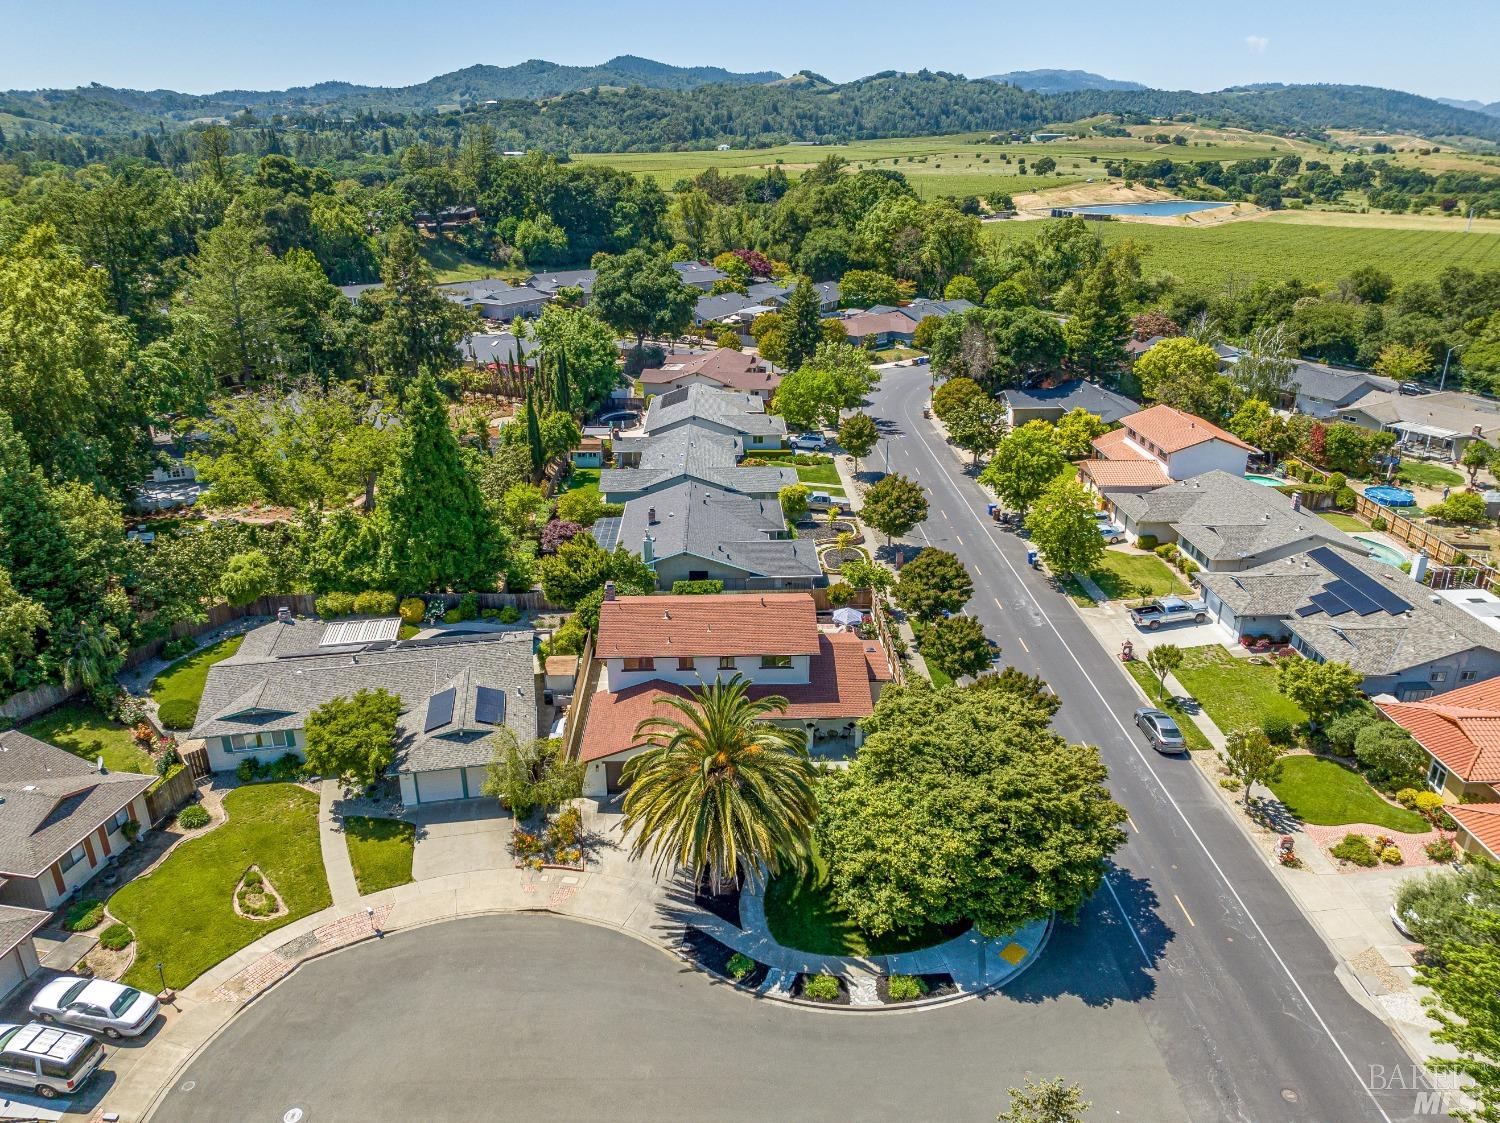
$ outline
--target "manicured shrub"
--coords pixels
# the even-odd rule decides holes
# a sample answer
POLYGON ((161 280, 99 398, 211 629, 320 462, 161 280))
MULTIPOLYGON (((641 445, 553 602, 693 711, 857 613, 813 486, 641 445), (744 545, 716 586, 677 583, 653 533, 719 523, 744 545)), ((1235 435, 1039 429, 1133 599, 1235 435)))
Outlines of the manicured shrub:
POLYGON ((353 610, 354 596, 348 592, 332 591, 323 594, 316 599, 315 608, 318 615, 324 618, 329 618, 349 615, 353 610))
POLYGON ((179 811, 176 818, 177 824, 181 827, 188 830, 198 830, 210 824, 211 817, 206 808, 199 804, 192 804, 179 811))
POLYGON ((1371 521, 1371 528, 1376 531, 1384 531, 1388 529, 1388 521, 1382 516, 1377 515, 1371 521))
POLYGON ((503 624, 514 624, 520 621, 522 614, 520 609, 512 605, 508 605, 499 609, 498 618, 503 624))
POLYGON ((1342 487, 1335 490, 1334 503, 1338 509, 1346 511, 1353 510, 1356 504, 1356 493, 1348 487, 1342 487))
POLYGON ((1441 794, 1433 791, 1419 791, 1413 803, 1414 809, 1430 819, 1434 818, 1441 810, 1445 802, 1441 794))
POLYGON ((826 974, 820 974, 806 978, 803 989, 803 996, 815 1001, 826 1002, 836 1002, 841 996, 841 990, 837 977, 826 974))
POLYGON ((171 661, 192 653, 197 647, 196 639, 190 635, 169 639, 164 645, 161 652, 161 657, 165 660, 171 661))
POLYGON ((853 600, 855 593, 854 587, 844 581, 838 581, 829 585, 827 592, 830 604, 837 608, 846 605, 853 600))
POLYGON ((454 608, 445 612, 443 616, 443 620, 445 624, 456 624, 462 622, 462 618, 458 609, 454 608))
POLYGON ((426 602, 420 597, 410 597, 401 601, 398 608, 399 614, 404 623, 415 626, 420 625, 424 620, 426 609, 426 602))
POLYGON ((469 592, 462 595, 458 604, 457 609, 460 621, 471 621, 477 619, 479 613, 478 594, 473 592, 469 592))
POLYGON ((1179 547, 1174 543, 1165 543, 1152 548, 1154 553, 1159 557, 1169 562, 1174 561, 1179 555, 1179 547))
POLYGON ((1354 754, 1360 765, 1379 783, 1404 787, 1414 786, 1425 770, 1428 755, 1415 740, 1401 727, 1389 722, 1381 721, 1367 726, 1358 733, 1355 741, 1354 754))
POLYGON ((1407 787, 1401 789, 1395 793, 1395 799, 1404 807, 1410 810, 1415 810, 1417 806, 1417 802, 1418 798, 1421 793, 1418 789, 1407 787))
POLYGON ((1189 577, 1199 571, 1200 567, 1193 559, 1183 556, 1178 559, 1178 567, 1180 571, 1184 576, 1189 577))
POLYGON ((141 825, 136 819, 128 819, 120 828, 122 834, 128 843, 133 843, 140 833, 141 825))
POLYGON ((1384 848, 1380 851, 1380 859, 1382 863, 1390 865, 1398 865, 1403 863, 1403 856, 1398 847, 1391 845, 1384 848))
POLYGON ((304 762, 296 753, 287 752, 263 768, 262 775, 268 779, 278 781, 294 781, 300 779, 304 771, 304 762))
POLYGON ((356 595, 352 601, 352 610, 356 615, 388 616, 397 612, 398 600, 395 594, 377 590, 366 590, 356 595))
POLYGON ((1329 850, 1335 858, 1363 867, 1374 867, 1379 859, 1368 838, 1356 833, 1347 833, 1343 840, 1329 850))
POLYGON ((722 580, 714 579, 698 579, 694 580, 680 580, 674 581, 671 591, 673 595, 714 595, 723 593, 724 585, 722 580))
POLYGON ((1158 539, 1156 535, 1152 534, 1139 534, 1136 545, 1143 550, 1155 551, 1158 547, 1158 539))
POLYGON ((893 975, 888 980, 888 996, 892 1002, 910 1001, 921 997, 928 993, 928 987, 924 980, 917 976, 905 975, 893 975))
POLYGON ((104 903, 96 898, 83 898, 69 905, 65 914, 63 926, 68 932, 80 932, 87 931, 95 927, 102 921, 104 914, 104 903))
POLYGON ((1323 733, 1331 749, 1342 756, 1353 756, 1356 739, 1365 728, 1383 720, 1371 704, 1360 701, 1338 713, 1324 724, 1323 733))
POLYGON ((99 943, 108 950, 117 951, 121 950, 128 946, 134 939, 133 932, 127 925, 120 923, 113 923, 104 929, 99 938, 99 943))
POLYGON ((192 728, 195 722, 198 708, 197 702, 189 698, 172 698, 158 708, 158 719, 165 728, 176 730, 186 730, 192 728))
POLYGON ((1235 792, 1239 791, 1242 786, 1241 782, 1237 777, 1228 776, 1220 778, 1219 783, 1222 788, 1228 791, 1235 792))
POLYGON ((1457 856, 1457 848, 1452 840, 1447 838, 1443 838, 1426 845, 1424 849, 1428 858, 1434 862, 1445 863, 1453 862, 1457 856))
POLYGON ((235 773, 238 780, 243 783, 253 782, 261 775, 262 769, 261 761, 252 757, 240 761, 236 766, 235 773))
POLYGON ((1273 744, 1282 745, 1290 744, 1295 738, 1297 723, 1286 714, 1278 711, 1273 711, 1266 714, 1262 721, 1262 728, 1268 738, 1273 744))
POLYGON ((726 971, 730 977, 736 980, 743 979, 755 969, 756 965, 754 960, 740 952, 736 952, 727 960, 726 971))

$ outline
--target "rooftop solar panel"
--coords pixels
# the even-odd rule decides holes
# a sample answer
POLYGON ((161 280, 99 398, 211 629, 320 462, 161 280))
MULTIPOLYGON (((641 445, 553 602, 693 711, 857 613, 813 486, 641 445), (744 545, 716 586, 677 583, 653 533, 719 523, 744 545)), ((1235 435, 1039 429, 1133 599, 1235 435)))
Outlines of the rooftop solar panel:
POLYGON ((1310 603, 1300 607, 1294 611, 1298 617, 1307 617, 1318 613, 1322 611, 1322 607, 1314 603, 1310 603))
POLYGON ((424 733, 452 722, 457 691, 451 687, 431 696, 428 700, 424 728, 424 733))
POLYGON ((1362 593, 1387 613, 1399 614, 1410 610, 1411 604, 1398 595, 1379 580, 1369 575, 1329 547, 1318 547, 1308 553, 1311 558, 1362 593))
POLYGON ((1345 580, 1337 580, 1324 585, 1324 592, 1335 596, 1361 617, 1380 612, 1380 605, 1345 580))
POLYGON ((1342 615, 1351 611, 1350 607, 1336 596, 1327 592, 1322 592, 1311 597, 1310 602, 1317 606, 1330 616, 1334 617, 1342 615))
POLYGON ((474 711, 475 720, 487 724, 499 724, 504 718, 504 694, 502 690, 490 687, 481 686, 476 689, 476 699, 474 711))

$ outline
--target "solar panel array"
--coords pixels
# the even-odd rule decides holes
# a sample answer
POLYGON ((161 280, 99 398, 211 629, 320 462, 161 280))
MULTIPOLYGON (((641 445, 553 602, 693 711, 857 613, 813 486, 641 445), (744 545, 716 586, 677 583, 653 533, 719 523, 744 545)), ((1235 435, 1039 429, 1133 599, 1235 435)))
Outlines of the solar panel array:
POLYGON ((328 625, 319 643, 320 648, 350 645, 360 645, 381 641, 395 641, 402 621, 398 618, 368 618, 340 621, 328 625))
POLYGON ((424 728, 424 732, 430 732, 434 729, 446 725, 452 721, 456 698, 456 688, 450 687, 431 696, 428 700, 424 728))
POLYGON ((474 711, 475 720, 482 723, 494 725, 500 724, 504 715, 504 692, 497 688, 479 686, 476 690, 476 699, 474 711))
POLYGON ((1306 617, 1322 613, 1335 617, 1352 612, 1361 617, 1383 612, 1389 615, 1398 615, 1410 610, 1412 606, 1378 579, 1368 574, 1329 547, 1318 547, 1308 553, 1310 557, 1336 578, 1323 586, 1322 590, 1310 598, 1310 603, 1297 609, 1298 617, 1306 617))

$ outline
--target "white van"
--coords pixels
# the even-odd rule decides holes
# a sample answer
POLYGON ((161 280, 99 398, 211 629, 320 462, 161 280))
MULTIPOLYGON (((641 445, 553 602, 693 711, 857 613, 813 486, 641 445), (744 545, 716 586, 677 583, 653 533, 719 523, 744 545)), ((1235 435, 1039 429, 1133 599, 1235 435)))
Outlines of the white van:
POLYGON ((49 1099, 74 1093, 87 1083, 104 1059, 105 1050, 95 1039, 84 1033, 34 1022, 26 1025, 0 1024, 0 1083, 21 1087, 49 1099))

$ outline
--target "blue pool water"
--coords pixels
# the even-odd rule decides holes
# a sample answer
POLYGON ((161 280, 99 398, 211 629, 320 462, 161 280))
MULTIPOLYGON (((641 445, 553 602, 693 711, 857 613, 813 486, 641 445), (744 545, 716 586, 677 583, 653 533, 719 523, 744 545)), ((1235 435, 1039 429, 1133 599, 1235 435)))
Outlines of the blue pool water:
POLYGON ((1363 536, 1354 535, 1355 540, 1368 549, 1374 559, 1387 565, 1398 568, 1409 560, 1404 553, 1378 540, 1363 536))
POLYGON ((1260 474, 1250 473, 1246 473, 1243 479, 1263 486, 1274 487, 1280 486, 1288 481, 1276 477, 1260 474))
POLYGON ((1413 493, 1406 489, 1392 486, 1382 485, 1366 488, 1364 494, 1369 499, 1384 506, 1393 507, 1407 507, 1415 505, 1415 498, 1413 493))
POLYGON ((1088 214, 1163 216, 1173 216, 1226 206, 1229 203, 1189 200, 1169 200, 1163 201, 1121 204, 1104 204, 1070 207, 1066 209, 1075 213, 1088 214))

